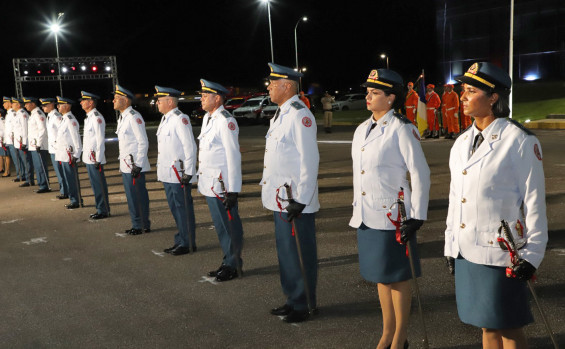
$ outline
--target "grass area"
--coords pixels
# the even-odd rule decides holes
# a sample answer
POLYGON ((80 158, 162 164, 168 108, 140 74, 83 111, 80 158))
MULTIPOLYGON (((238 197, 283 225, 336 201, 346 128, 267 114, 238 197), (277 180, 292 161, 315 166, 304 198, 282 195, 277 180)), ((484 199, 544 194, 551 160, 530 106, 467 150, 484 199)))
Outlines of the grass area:
MULTIPOLYGON (((545 119, 548 114, 565 114, 565 98, 561 98, 557 99, 540 100, 525 102, 518 102, 514 100, 513 118, 522 123, 528 119, 532 121, 536 120, 545 119)), ((353 111, 338 111, 333 113, 333 122, 337 124, 344 123, 354 125, 359 124, 370 117, 370 112, 366 110, 355 110, 353 111)), ((315 115, 318 125, 323 124, 323 112, 318 112, 315 115)))

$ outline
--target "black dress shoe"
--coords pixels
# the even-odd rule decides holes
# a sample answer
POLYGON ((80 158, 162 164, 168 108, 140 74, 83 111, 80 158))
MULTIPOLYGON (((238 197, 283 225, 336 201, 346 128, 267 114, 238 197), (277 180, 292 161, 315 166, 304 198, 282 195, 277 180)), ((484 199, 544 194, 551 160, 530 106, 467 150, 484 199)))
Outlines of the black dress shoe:
POLYGON ((177 247, 169 252, 172 255, 178 256, 179 255, 189 254, 190 252, 190 251, 189 247, 181 246, 177 246, 177 247))
POLYGON ((39 189, 36 191, 34 191, 38 194, 50 192, 52 191, 48 188, 44 188, 46 189, 39 189))
POLYGON ((20 179, 18 178, 16 178, 11 181, 15 182, 20 182, 20 179))
POLYGON ((211 271, 206 274, 210 277, 216 277, 219 273, 225 266, 223 263, 217 270, 211 271))
POLYGON ((302 310, 300 311, 296 310, 292 310, 284 319, 284 321, 288 323, 295 323, 302 322, 306 320, 310 317, 310 312, 309 314, 308 310, 302 310))
POLYGON ((29 187, 30 185, 30 183, 26 182, 22 183, 18 186, 21 187, 29 187))
POLYGON ((100 213, 97 213, 90 215, 90 218, 95 220, 107 218, 109 216, 106 214, 100 213))
POLYGON ((284 316, 289 314, 293 311, 293 307, 291 305, 285 304, 283 306, 271 309, 270 312, 270 314, 278 316, 284 316))
POLYGON ((138 235, 142 234, 142 230, 140 229, 135 229, 133 228, 129 230, 124 231, 129 235, 138 235))
POLYGON ((64 199, 68 199, 68 196, 66 195, 59 194, 61 195, 57 195, 56 198, 60 200, 64 199))
POLYGON ((221 282, 228 281, 238 277, 238 274, 236 269, 226 265, 223 269, 218 272, 216 276, 216 281, 221 282))
POLYGON ((168 253, 169 253, 180 245, 176 244, 174 244, 172 247, 164 249, 163 252, 168 253))
POLYGON ((145 233, 150 233, 151 231, 151 229, 149 228, 144 228, 143 231, 145 233))
POLYGON ((80 207, 81 206, 77 203, 73 203, 75 204, 67 204, 64 206, 68 209, 75 209, 80 207))

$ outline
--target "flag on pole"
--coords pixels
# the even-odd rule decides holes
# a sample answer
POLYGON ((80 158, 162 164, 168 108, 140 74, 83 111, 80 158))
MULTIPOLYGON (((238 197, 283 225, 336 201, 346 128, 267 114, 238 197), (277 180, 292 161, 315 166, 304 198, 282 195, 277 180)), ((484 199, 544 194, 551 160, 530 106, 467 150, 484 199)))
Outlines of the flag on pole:
POLYGON ((422 75, 418 78, 419 82, 417 89, 417 91, 419 98, 417 110, 417 121, 418 129, 421 136, 424 132, 428 127, 427 121, 426 100, 426 90, 425 85, 424 70, 422 70, 422 75))

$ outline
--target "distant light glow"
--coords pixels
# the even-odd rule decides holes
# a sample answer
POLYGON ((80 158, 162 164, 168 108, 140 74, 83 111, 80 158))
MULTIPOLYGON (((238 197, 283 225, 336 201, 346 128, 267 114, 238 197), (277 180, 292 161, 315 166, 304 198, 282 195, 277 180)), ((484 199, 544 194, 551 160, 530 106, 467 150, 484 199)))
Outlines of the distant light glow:
POLYGON ((37 70, 37 74, 41 74, 41 70, 37 70))
POLYGON ((71 70, 75 71, 77 69, 75 68, 77 67, 73 66, 72 65, 71 70))
POLYGON ((386 58, 386 54, 382 53, 380 56, 380 58, 385 59, 386 58))
POLYGON ((56 72, 54 71, 56 70, 52 69, 50 71, 52 74, 56 72))
POLYGON ((92 66, 92 68, 91 68, 93 72, 96 72, 98 70, 97 66, 92 66))
POLYGON ((446 83, 449 84, 453 84, 451 85, 456 84, 457 84, 457 81, 454 80, 450 78, 448 82, 446 83))
POLYGON ((29 73, 26 69, 24 72, 24 75, 28 75, 29 73))
POLYGON ((525 122, 526 123, 530 123, 531 120, 530 119, 526 119, 525 122))
POLYGON ((63 73, 64 73, 68 72, 68 68, 66 67, 62 67, 61 69, 63 73))
POLYGON ((84 66, 81 66, 81 70, 84 71, 86 71, 87 67, 86 69, 86 66, 82 65, 84 66))
POLYGON ((111 67, 110 66, 106 66, 105 69, 107 71, 111 71, 111 67))
POLYGON ((531 73, 529 74, 527 74, 524 78, 524 80, 529 81, 534 81, 539 79, 540 78, 537 74, 531 73))
POLYGON ((58 23, 54 23, 50 25, 50 29, 53 33, 57 34, 59 32, 61 28, 59 24, 58 23))

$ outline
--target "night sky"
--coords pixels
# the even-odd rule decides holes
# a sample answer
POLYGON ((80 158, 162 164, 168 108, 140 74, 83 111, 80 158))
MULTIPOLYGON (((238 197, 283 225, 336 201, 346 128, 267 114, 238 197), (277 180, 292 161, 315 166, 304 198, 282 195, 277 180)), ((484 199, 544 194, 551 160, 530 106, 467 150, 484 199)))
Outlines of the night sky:
MULTIPOLYGON (((46 31, 46 23, 60 12, 64 12, 65 35, 59 38, 60 57, 114 54, 117 58, 120 85, 140 93, 153 93, 155 84, 175 87, 191 93, 199 88, 199 79, 204 78, 230 86, 261 89, 263 82, 269 71, 267 65, 271 58, 266 4, 253 0, 164 1, 160 0, 128 1, 2 1, 0 29, 4 42, 0 55, 0 74, 2 95, 14 95, 14 81, 12 63, 14 57, 55 57, 54 37, 46 31)), ((319 85, 321 89, 357 89, 372 68, 383 68, 387 64, 379 56, 385 51, 390 57, 390 68, 399 72, 408 80, 415 80, 422 68, 431 74, 436 70, 435 10, 433 1, 304 1, 272 0, 271 7, 275 62, 287 66, 294 66, 294 27, 301 16, 308 15, 308 21, 298 24, 298 45, 299 65, 307 67, 305 86, 319 85)), ((54 95, 58 89, 57 83, 34 83, 43 86, 54 95)), ((88 89, 86 80, 77 88, 75 83, 64 83, 64 89, 88 89)), ((112 86, 108 80, 108 94, 112 86)), ((29 84, 24 84, 24 95, 29 84)))

